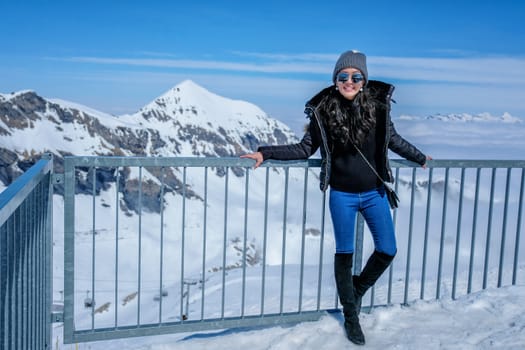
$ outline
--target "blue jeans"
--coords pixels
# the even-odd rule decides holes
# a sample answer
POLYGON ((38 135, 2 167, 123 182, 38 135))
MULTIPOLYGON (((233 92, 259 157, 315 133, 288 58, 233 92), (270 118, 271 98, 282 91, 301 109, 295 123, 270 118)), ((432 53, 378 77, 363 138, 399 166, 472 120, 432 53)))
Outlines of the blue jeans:
POLYGON ((331 189, 330 192, 329 204, 334 230, 336 246, 336 253, 354 253, 355 227, 356 216, 357 212, 361 212, 372 234, 375 248, 376 251, 392 256, 396 254, 397 249, 393 222, 387 197, 383 187, 369 191, 357 193, 351 193, 343 192, 331 189))

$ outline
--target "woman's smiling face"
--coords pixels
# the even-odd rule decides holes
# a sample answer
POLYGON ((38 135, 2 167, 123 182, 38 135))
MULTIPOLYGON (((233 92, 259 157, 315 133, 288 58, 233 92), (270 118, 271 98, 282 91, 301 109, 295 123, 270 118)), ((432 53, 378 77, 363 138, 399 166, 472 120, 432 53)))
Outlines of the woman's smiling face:
POLYGON ((361 73, 357 68, 349 67, 345 68, 338 73, 336 79, 336 86, 338 90, 342 96, 349 100, 353 100, 363 86, 365 82, 361 73), (358 78, 361 77, 361 80, 358 78))

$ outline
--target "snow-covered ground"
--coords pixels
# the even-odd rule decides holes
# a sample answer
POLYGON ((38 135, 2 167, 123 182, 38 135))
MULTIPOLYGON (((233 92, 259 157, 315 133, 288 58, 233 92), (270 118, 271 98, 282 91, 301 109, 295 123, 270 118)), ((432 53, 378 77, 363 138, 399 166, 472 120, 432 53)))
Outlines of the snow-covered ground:
MULTIPOLYGON (((491 288, 453 300, 418 301, 408 306, 395 305, 373 309, 371 313, 362 313, 360 319, 367 341, 365 349, 462 349, 525 349, 525 284, 500 288, 491 288)), ((282 350, 307 349, 324 350, 352 348, 354 346, 346 338, 343 331, 341 314, 328 314, 317 321, 309 322, 287 326, 281 326, 253 329, 236 329, 188 334, 180 334, 79 344, 77 349, 90 349, 119 350, 123 349, 146 350, 220 349, 237 350, 282 350)), ((73 345, 61 347, 68 350, 73 345)), ((61 331, 61 327, 57 327, 55 331, 61 331)), ((525 271, 521 268, 520 275, 525 271)))

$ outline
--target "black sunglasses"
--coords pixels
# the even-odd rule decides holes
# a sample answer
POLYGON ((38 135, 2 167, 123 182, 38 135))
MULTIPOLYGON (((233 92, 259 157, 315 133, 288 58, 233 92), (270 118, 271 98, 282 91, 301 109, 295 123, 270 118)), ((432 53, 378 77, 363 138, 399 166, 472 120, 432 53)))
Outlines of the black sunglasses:
POLYGON ((360 73, 353 73, 350 77, 350 74, 346 72, 340 72, 337 76, 337 82, 341 82, 344 83, 351 79, 352 82, 354 83, 358 83, 364 80, 364 78, 362 74, 360 73))

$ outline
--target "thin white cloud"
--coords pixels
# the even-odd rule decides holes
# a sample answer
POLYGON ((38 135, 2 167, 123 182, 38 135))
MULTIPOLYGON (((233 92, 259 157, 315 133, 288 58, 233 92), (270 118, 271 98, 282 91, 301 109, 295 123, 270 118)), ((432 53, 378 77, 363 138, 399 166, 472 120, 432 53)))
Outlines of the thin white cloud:
POLYGON ((420 58, 406 57, 402 58, 394 57, 369 57, 369 71, 373 69, 375 75, 402 80, 466 83, 483 83, 488 85, 497 84, 524 84, 525 80, 525 58, 504 57, 494 58, 495 57, 483 58, 420 58))
POLYGON ((185 60, 163 59, 142 58, 138 59, 134 58, 111 58, 89 57, 73 57, 66 60, 69 61, 83 63, 105 64, 134 66, 157 67, 172 68, 214 70, 249 72, 266 73, 302 73, 306 72, 323 74, 327 72, 326 67, 313 63, 304 63, 299 65, 295 63, 270 62, 258 63, 229 62, 225 61, 205 60, 185 60))
MULTIPOLYGON (((486 83, 491 84, 525 84, 525 58, 519 57, 474 57, 440 58, 396 57, 368 56, 368 62, 370 76, 404 81, 419 81, 448 82, 472 84, 486 83)), ((160 68, 227 71, 251 73, 288 74, 329 75, 338 55, 320 54, 295 54, 297 55, 234 52, 238 60, 191 60, 164 58, 115 58, 93 57, 72 57, 65 60, 72 62, 111 65, 153 67, 160 68)))
POLYGON ((235 51, 231 53, 241 57, 250 57, 264 59, 295 62, 298 61, 316 61, 331 64, 337 60, 338 55, 334 54, 321 54, 313 53, 291 54, 275 54, 269 53, 247 52, 235 51))

